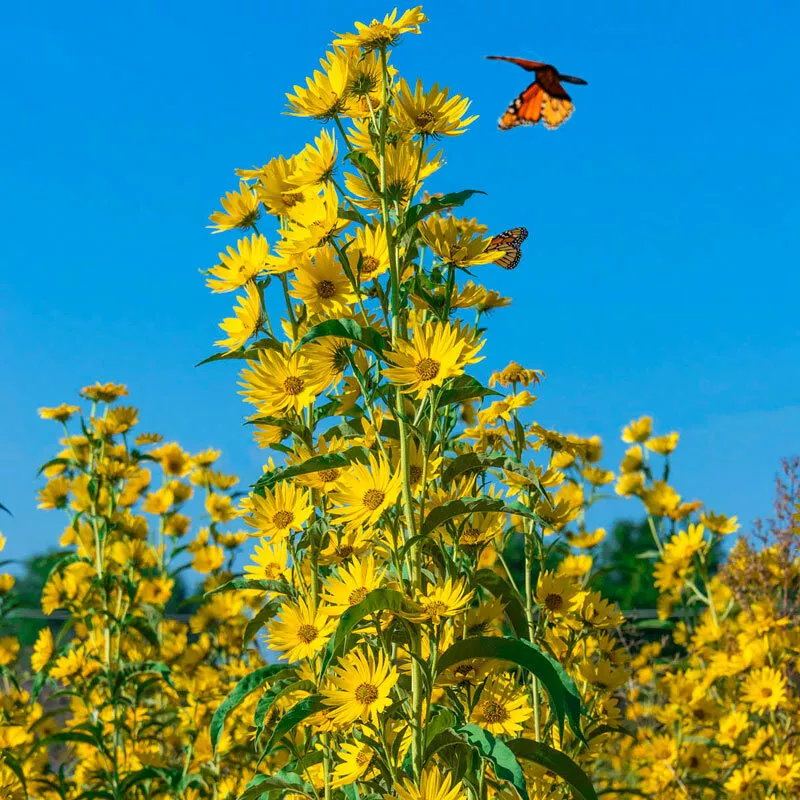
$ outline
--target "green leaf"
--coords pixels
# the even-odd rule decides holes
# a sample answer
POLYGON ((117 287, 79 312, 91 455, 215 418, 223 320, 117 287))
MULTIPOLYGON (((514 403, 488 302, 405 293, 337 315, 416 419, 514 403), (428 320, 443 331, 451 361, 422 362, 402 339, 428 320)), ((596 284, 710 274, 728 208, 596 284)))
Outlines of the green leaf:
POLYGON ((517 461, 504 455, 489 455, 481 453, 467 453, 459 456, 449 463, 442 475, 442 483, 447 484, 465 472, 482 471, 493 469, 513 473, 525 478, 534 486, 539 494, 552 506, 552 503, 536 472, 526 467, 517 461))
POLYGON ((289 690, 297 685, 296 673, 292 670, 287 669, 285 672, 286 677, 283 679, 284 672, 277 674, 274 678, 274 683, 269 687, 258 701, 254 714, 254 726, 259 730, 259 735, 264 726, 264 722, 271 707, 289 690))
POLYGON ((588 776, 574 761, 565 754, 543 743, 527 739, 515 739, 507 743, 510 750, 517 756, 536 763, 563 779, 570 787, 574 796, 579 800, 598 800, 597 795, 588 776))
POLYGON ((438 409, 453 404, 459 404, 472 399, 479 399, 488 396, 502 396, 501 393, 495 391, 484 386, 474 378, 468 375, 463 375, 451 380, 448 386, 439 394, 438 409))
POLYGON ((204 595, 206 597, 223 592, 237 590, 254 590, 271 591, 291 597, 294 595, 294 589, 288 582, 262 579, 254 580, 247 578, 239 577, 227 582, 221 586, 217 587, 204 595))
POLYGON ((126 664, 117 671, 114 682, 114 692, 118 691, 123 685, 133 677, 140 674, 153 673, 159 674, 167 683, 170 683, 170 670, 164 663, 153 661, 144 661, 134 663, 126 664))
POLYGON ((507 502, 500 498, 493 498, 486 496, 481 497, 463 498, 447 502, 434 508, 427 514, 420 531, 420 535, 426 536, 441 525, 455 517, 478 512, 482 513, 493 512, 515 514, 527 517, 544 524, 540 517, 523 505, 515 501, 507 502))
POLYGON ((456 642, 437 661, 437 674, 460 662, 477 658, 509 661, 527 670, 538 677, 548 695, 551 708, 557 719, 560 730, 563 734, 564 720, 568 719, 571 729, 580 740, 586 742, 580 727, 581 702, 579 694, 573 680, 559 663, 530 642, 506 637, 472 637, 456 642))
POLYGON ((409 209, 404 218, 400 233, 415 227, 421 220, 435 212, 464 205, 469 198, 476 194, 487 194, 479 190, 464 190, 459 192, 449 193, 441 197, 435 197, 426 202, 413 205, 409 209))
POLYGON ((222 733, 227 716, 252 692, 261 686, 273 675, 286 669, 285 665, 274 664, 261 667, 238 681, 232 690, 214 713, 210 725, 210 737, 214 751, 222 733))
POLYGON ((330 319, 313 326, 301 339, 295 347, 295 352, 306 344, 321 338, 330 336, 347 339, 373 352, 380 357, 389 344, 378 331, 371 327, 360 325, 352 319, 347 318, 338 320, 330 319))
POLYGON ((282 792, 288 791, 301 793, 313 797, 313 791, 309 784, 299 775, 293 772, 281 770, 273 776, 257 775, 251 780, 238 800, 256 800, 269 792, 278 790, 282 792))
POLYGON ((362 446, 357 446, 342 452, 333 452, 315 456, 299 464, 276 470, 259 478, 255 485, 256 489, 262 487, 271 489, 277 482, 298 476, 322 471, 345 467, 354 462, 367 463, 370 455, 369 450, 362 446))
POLYGON ((464 736, 470 744, 478 750, 482 756, 492 763, 497 777, 512 784, 523 800, 527 800, 528 796, 526 783, 523 771, 514 754, 505 743, 495 737, 489 732, 474 724, 468 724, 457 729, 456 733, 464 736))
POLYGON ((324 675, 329 665, 344 647, 347 638, 356 626, 368 615, 382 611, 403 614, 416 610, 405 595, 400 592, 391 589, 381 588, 372 591, 359 603, 351 607, 342 614, 336 630, 328 645, 322 664, 321 675, 324 675))
POLYGON ((120 785, 120 790, 123 796, 129 789, 138 784, 156 778, 162 780, 169 785, 168 774, 166 771, 150 766, 148 766, 129 773, 125 778, 120 785))
POLYGON ((20 783, 25 797, 28 797, 27 785, 23 769, 17 759, 7 750, 0 753, 0 759, 4 760, 8 767, 14 774, 20 783))
POLYGON ((529 636, 527 621, 523 607, 519 597, 514 591, 507 581, 491 569, 479 569, 475 576, 477 583, 483 586, 504 603, 505 613, 508 617, 512 627, 518 638, 525 639, 529 636))
POLYGON ((325 708, 321 695, 313 695, 299 701, 296 705, 280 718, 273 731, 263 753, 268 754, 280 740, 284 736, 292 730, 302 721, 325 708))
POLYGON ((248 347, 241 347, 234 350, 214 354, 197 363, 195 367, 218 361, 229 360, 254 359, 262 349, 270 349, 279 352, 283 352, 283 344, 276 339, 270 339, 268 338, 257 341, 248 347))
POLYGON ((245 648, 252 639, 265 624, 279 612, 284 602, 283 598, 272 598, 247 624, 244 630, 242 647, 245 648))

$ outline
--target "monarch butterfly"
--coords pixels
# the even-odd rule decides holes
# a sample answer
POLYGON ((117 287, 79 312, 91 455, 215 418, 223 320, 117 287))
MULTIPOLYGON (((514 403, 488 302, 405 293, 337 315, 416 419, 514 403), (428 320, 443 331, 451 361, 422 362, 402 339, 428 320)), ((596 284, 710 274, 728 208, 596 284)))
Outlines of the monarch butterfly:
POLYGON ((564 88, 561 81, 579 85, 588 85, 585 80, 572 76, 560 74, 554 66, 539 62, 504 56, 488 56, 489 59, 508 61, 536 74, 535 80, 512 102, 499 120, 499 129, 506 130, 521 125, 534 125, 541 119, 546 128, 555 129, 566 121, 572 114, 574 106, 569 95, 564 88))
POLYGON ((524 227, 518 227, 506 231, 493 237, 488 248, 490 250, 499 250, 503 251, 503 255, 496 259, 493 263, 498 265, 507 270, 513 270, 519 263, 521 259, 521 244, 528 236, 528 230, 524 227))

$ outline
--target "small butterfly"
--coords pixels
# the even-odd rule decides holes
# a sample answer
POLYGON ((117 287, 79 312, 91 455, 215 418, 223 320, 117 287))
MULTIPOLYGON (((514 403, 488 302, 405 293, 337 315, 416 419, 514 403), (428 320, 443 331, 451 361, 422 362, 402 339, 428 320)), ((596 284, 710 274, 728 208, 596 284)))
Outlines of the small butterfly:
POLYGON ((574 106, 569 95, 564 88, 561 81, 579 85, 588 85, 585 80, 572 76, 560 74, 554 66, 539 62, 504 56, 488 56, 489 59, 504 60, 516 64, 526 70, 535 72, 536 78, 510 105, 499 120, 499 129, 506 130, 521 125, 534 125, 541 119, 546 128, 555 129, 566 121, 572 114, 574 106))
POLYGON ((503 251, 503 255, 496 259, 493 263, 498 265, 507 270, 512 270, 519 264, 522 255, 521 250, 521 244, 528 236, 528 230, 524 227, 518 227, 506 231, 493 237, 488 248, 490 250, 498 250, 503 251))

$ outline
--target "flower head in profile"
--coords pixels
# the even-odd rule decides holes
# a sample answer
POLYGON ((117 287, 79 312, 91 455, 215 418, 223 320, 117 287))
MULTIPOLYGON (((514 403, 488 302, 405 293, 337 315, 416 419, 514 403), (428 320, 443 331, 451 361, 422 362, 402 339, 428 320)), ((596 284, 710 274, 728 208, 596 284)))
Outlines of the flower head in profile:
POLYGON ((642 417, 629 423, 623 430, 622 437, 622 441, 628 443, 643 443, 649 439, 652 431, 652 418, 648 416, 642 416, 642 417))
POLYGON ((345 227, 346 221, 339 218, 339 205, 336 189, 327 183, 321 193, 311 195, 290 209, 287 216, 288 225, 282 232, 282 238, 276 247, 280 256, 300 255, 314 250, 326 244, 345 227))
POLYGON ((401 36, 405 33, 420 33, 420 27, 427 19, 422 11, 422 5, 405 11, 398 19, 396 8, 381 21, 374 19, 369 25, 359 22, 355 22, 356 32, 339 35, 333 44, 345 47, 360 47, 366 54, 377 49, 383 49, 395 45, 401 36))
POLYGON ((300 530, 314 511, 307 490, 288 482, 280 482, 271 490, 265 488, 263 497, 255 493, 251 495, 252 513, 245 518, 246 523, 257 530, 259 535, 274 541, 285 540, 291 532, 300 530))
POLYGON ((51 659, 54 651, 54 641, 52 632, 49 626, 45 626, 40 630, 33 648, 33 652, 31 656, 31 667, 36 672, 41 672, 51 659))
POLYGON ((295 159, 296 167, 287 179, 288 183, 295 186, 312 186, 323 184, 331 179, 337 158, 337 145, 335 137, 325 129, 320 136, 315 138, 314 143, 307 145, 295 159))
POLYGON ((126 385, 116 384, 109 382, 102 385, 99 381, 92 385, 84 387, 80 390, 80 395, 85 398, 94 402, 100 402, 111 403, 123 396, 128 396, 128 391, 126 385))
POLYGON ((64 423, 70 419, 72 415, 80 411, 80 407, 64 403, 56 407, 43 407, 39 409, 39 415, 42 420, 53 420, 64 423))
POLYGON ((258 181, 255 188, 259 198, 269 213, 278 216, 287 216, 292 208, 299 203, 303 202, 318 191, 318 187, 299 186, 289 181, 289 177, 295 173, 299 165, 300 157, 295 155, 288 159, 278 155, 257 171, 253 171, 253 175, 258 181))
POLYGON ((330 717, 337 723, 346 727, 357 721, 370 722, 374 725, 378 725, 378 715, 391 704, 390 694, 399 677, 395 668, 391 666, 384 652, 378 652, 377 657, 371 649, 355 649, 340 659, 327 684, 322 689, 323 703, 330 708, 330 717))
POLYGON ((279 652, 279 659, 285 659, 291 662, 312 657, 325 647, 336 627, 337 622, 326 613, 324 609, 314 607, 303 598, 296 603, 283 604, 279 616, 269 623, 266 642, 269 649, 279 652))
POLYGON ((259 219, 260 213, 259 199, 256 193, 245 181, 240 181, 239 191, 229 192, 219 200, 224 210, 213 212, 208 219, 213 223, 210 227, 214 233, 237 229, 248 229, 259 219))
POLYGON ((701 514, 700 519, 701 523, 712 532, 721 535, 728 535, 736 532, 741 527, 738 523, 737 517, 727 517, 726 515, 715 513, 712 509, 701 514))
POLYGON ((403 778, 401 782, 393 784, 394 795, 384 795, 384 800, 396 797, 400 800, 466 800, 467 796, 462 784, 455 780, 451 773, 442 773, 438 767, 431 765, 424 770, 418 784, 407 778, 403 778))
POLYGON ((259 329, 263 321, 261 295, 259 290, 255 284, 250 281, 245 288, 245 295, 237 297, 238 305, 233 308, 235 316, 223 320, 219 325, 226 337, 215 342, 216 346, 232 351, 244 346, 247 342, 259 329))
POLYGON ((235 249, 229 246, 226 253, 219 253, 220 263, 207 271, 210 276, 205 283, 214 293, 227 292, 233 291, 243 286, 266 270, 267 263, 269 256, 269 246, 265 237, 254 233, 251 237, 245 237, 238 241, 235 249))
POLYGON ((384 459, 370 455, 368 464, 354 463, 340 479, 335 491, 330 494, 335 505, 331 510, 331 514, 340 522, 351 528, 375 525, 385 511, 397 501, 401 490, 401 476, 397 471, 393 471, 384 459))
POLYGON ((327 54, 327 59, 321 59, 322 71, 316 69, 311 77, 306 79, 306 87, 294 85, 293 94, 287 93, 288 109, 287 113, 295 116, 310 117, 323 122, 337 117, 346 113, 350 105, 349 93, 348 89, 350 60, 343 51, 338 50, 327 54))
POLYGON ((649 438, 645 442, 645 447, 661 455, 667 456, 671 454, 677 446, 679 439, 679 435, 676 431, 662 436, 649 438))
POLYGON ((454 136, 464 133, 468 125, 477 120, 477 115, 464 118, 471 101, 456 94, 450 97, 448 88, 440 88, 436 83, 428 92, 424 92, 420 78, 413 89, 401 78, 397 88, 395 110, 400 126, 416 134, 432 136, 454 136))
POLYGON ((430 216, 419 224, 419 229, 423 240, 443 262, 462 268, 491 263, 499 256, 499 252, 491 249, 491 239, 484 236, 481 231, 483 227, 477 224, 465 224, 465 221, 449 216, 430 216))
POLYGON ((393 366, 384 368, 383 373, 392 383, 403 386, 403 392, 416 394, 417 398, 423 398, 432 386, 441 386, 449 378, 463 374, 467 365, 476 363, 482 359, 476 355, 484 345, 483 341, 475 342, 470 333, 448 322, 437 322, 424 324, 414 329, 411 341, 399 340, 393 352, 387 353, 387 358, 393 366))

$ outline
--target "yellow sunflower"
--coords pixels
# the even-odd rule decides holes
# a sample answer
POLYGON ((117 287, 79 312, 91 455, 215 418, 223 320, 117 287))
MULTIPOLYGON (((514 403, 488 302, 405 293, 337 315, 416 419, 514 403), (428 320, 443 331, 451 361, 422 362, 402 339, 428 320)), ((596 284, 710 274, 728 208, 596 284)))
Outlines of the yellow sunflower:
POLYGON ((288 226, 281 231, 282 238, 276 247, 282 257, 307 253, 327 243, 346 226, 348 220, 339 220, 339 203, 336 189, 330 184, 326 184, 321 193, 311 195, 288 210, 288 226))
POLYGON ((352 559, 358 559, 370 550, 373 546, 373 537, 370 531, 362 528, 357 528, 341 532, 331 531, 325 545, 318 556, 320 565, 341 564, 352 559))
POLYGON ((338 522, 345 524, 349 528, 360 528, 374 525, 385 511, 397 501, 401 490, 402 480, 398 472, 392 472, 389 464, 380 458, 370 455, 368 464, 353 464, 340 479, 335 492, 331 492, 331 499, 336 505, 330 511, 338 522))
POLYGON ((297 165, 287 179, 289 183, 295 186, 312 186, 324 183, 331 179, 337 159, 337 145, 335 137, 324 129, 320 136, 314 139, 314 145, 308 144, 296 158, 297 165))
POLYGON ((313 258, 313 264, 309 261, 298 266, 290 295, 300 300, 306 305, 309 315, 323 315, 331 317, 338 317, 346 314, 348 306, 356 302, 356 296, 349 281, 342 268, 335 250, 332 246, 324 246, 315 251, 313 258))
POLYGON ((385 229, 381 226, 367 226, 359 229, 347 248, 346 253, 352 273, 362 282, 371 280, 388 271, 390 266, 388 246, 385 229))
POLYGON ((258 180, 255 189, 259 198, 270 213, 276 216, 288 216, 292 208, 318 192, 317 188, 297 186, 289 181, 289 176, 293 174, 299 165, 299 156, 292 156, 289 160, 279 155, 253 174, 258 180))
POLYGON ((314 608, 303 598, 296 603, 288 603, 283 606, 279 615, 268 624, 266 644, 269 649, 279 652, 279 659, 285 659, 291 662, 311 657, 324 648, 336 627, 337 621, 329 616, 323 608, 314 608))
POLYGON ((250 369, 243 370, 240 375, 242 381, 239 385, 243 387, 241 394, 263 414, 269 416, 276 416, 292 410, 298 413, 313 403, 318 393, 324 389, 323 377, 316 373, 313 366, 301 352, 289 355, 271 350, 261 349, 258 354, 258 361, 249 360, 250 369))
POLYGON ((51 629, 46 626, 40 630, 33 647, 33 652, 31 656, 31 667, 36 672, 41 672, 50 660, 53 654, 54 648, 54 641, 51 629))
POLYGON ((483 340, 477 343, 457 327, 448 322, 431 322, 414 329, 412 341, 399 340, 394 351, 387 353, 387 359, 395 366, 383 368, 383 373, 392 383, 403 386, 403 392, 416 394, 418 399, 422 399, 432 386, 442 386, 447 379, 463 374, 467 365, 476 363, 483 358, 476 355, 484 345, 483 340))
POLYGON ((351 784, 357 781, 368 781, 378 775, 378 769, 376 763, 376 753, 369 745, 358 742, 345 742, 337 747, 337 755, 340 760, 334 767, 331 786, 335 788, 351 784))
POLYGON ((38 410, 39 416, 44 420, 50 419, 61 422, 66 422, 70 419, 72 415, 80 411, 78 406, 71 405, 63 403, 56 407, 43 407, 38 410))
POLYGON ((468 224, 451 216, 433 215, 420 223, 419 228, 423 240, 428 246, 443 262, 460 267, 474 266, 491 263, 499 257, 500 251, 490 249, 491 239, 483 235, 484 225, 468 224))
POLYGON ((359 22, 355 23, 356 33, 339 34, 333 44, 345 47, 360 47, 366 54, 377 49, 383 49, 395 45, 403 33, 414 33, 419 34, 421 24, 428 21, 422 11, 422 6, 418 6, 412 9, 406 10, 398 19, 396 8, 381 21, 374 19, 369 25, 359 22))
POLYGON ((414 89, 409 86, 405 79, 401 79, 396 90, 394 110, 400 125, 416 134, 436 136, 454 136, 464 133, 467 127, 479 117, 464 117, 470 104, 469 100, 458 95, 448 96, 450 91, 435 84, 427 93, 423 91, 422 82, 419 78, 414 89))
POLYGON ((237 298, 238 306, 233 309, 235 317, 227 318, 218 325, 228 337, 214 342, 215 346, 222 347, 230 351, 243 347, 252 336, 259 330, 263 320, 260 290, 252 282, 247 284, 244 297, 240 296, 237 298))
POLYGON ((503 674, 495 674, 490 677, 485 684, 479 700, 471 713, 470 721, 494 734, 502 734, 514 736, 521 732, 526 721, 532 717, 533 711, 528 702, 527 692, 519 685, 503 674))
POLYGON ((461 613, 466 609, 474 594, 474 590, 468 590, 464 578, 454 582, 448 578, 445 582, 428 586, 425 591, 418 594, 417 601, 422 610, 421 615, 415 615, 415 618, 427 620, 437 624, 443 620, 461 613))
POLYGON ((581 587, 574 582, 571 577, 564 575, 555 575, 549 571, 544 571, 539 574, 536 588, 534 592, 534 598, 538 604, 542 606, 554 616, 561 616, 575 610, 580 598, 581 587))
POLYGON ((298 531, 313 513, 314 507, 306 490, 298 487, 293 483, 280 482, 271 490, 266 488, 263 497, 255 493, 251 495, 252 513, 245 518, 246 523, 258 531, 258 535, 277 541, 283 540, 293 531, 298 531))
POLYGON ((289 556, 285 538, 273 541, 263 537, 255 548, 255 552, 249 557, 254 564, 245 565, 244 572, 247 578, 253 580, 271 580, 290 579, 289 556))
POLYGON ((260 202, 256 193, 248 183, 241 181, 238 192, 228 192, 220 201, 225 211, 217 211, 212 213, 209 218, 213 225, 207 227, 214 229, 214 233, 237 229, 249 229, 260 217, 260 202))
POLYGON ((330 715, 335 723, 346 726, 358 721, 365 722, 371 721, 376 727, 379 723, 377 715, 391 704, 390 694, 399 677, 397 672, 381 650, 376 657, 372 650, 355 649, 340 659, 327 684, 322 689, 323 703, 330 708, 330 715))
POLYGON ((266 269, 269 253, 269 245, 265 237, 254 233, 250 238, 245 237, 237 242, 236 250, 228 245, 226 253, 219 253, 220 264, 213 267, 208 270, 209 277, 206 282, 207 287, 214 293, 228 292, 233 291, 245 285, 266 269))
POLYGON ((306 87, 294 85, 293 94, 287 93, 288 109, 286 113, 296 116, 313 118, 323 122, 347 113, 351 101, 348 90, 350 60, 345 52, 338 50, 326 53, 326 58, 320 61, 323 71, 315 70, 311 78, 306 78, 306 87))
POLYGON ((628 443, 642 443, 649 439, 652 431, 652 418, 648 416, 644 416, 639 419, 631 422, 623 429, 622 436, 622 441, 628 443))
POLYGON ((331 614, 339 616, 351 607, 359 603, 372 591, 380 587, 386 569, 376 570, 374 557, 371 555, 359 560, 354 560, 347 565, 342 565, 335 577, 330 578, 325 587, 326 592, 324 599, 331 614))
POLYGON ((756 712, 762 712, 773 711, 786 701, 786 677, 778 670, 771 667, 764 667, 753 671, 745 679, 742 689, 742 700, 750 705, 751 709, 756 712))

